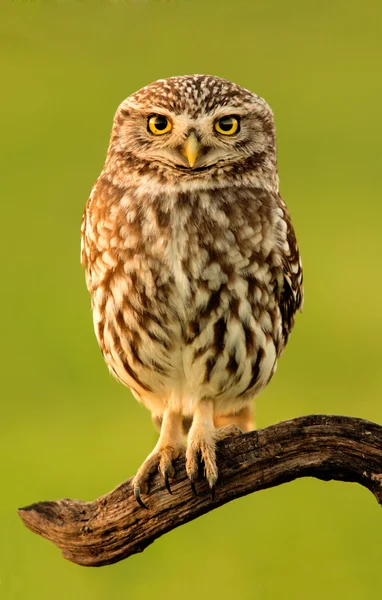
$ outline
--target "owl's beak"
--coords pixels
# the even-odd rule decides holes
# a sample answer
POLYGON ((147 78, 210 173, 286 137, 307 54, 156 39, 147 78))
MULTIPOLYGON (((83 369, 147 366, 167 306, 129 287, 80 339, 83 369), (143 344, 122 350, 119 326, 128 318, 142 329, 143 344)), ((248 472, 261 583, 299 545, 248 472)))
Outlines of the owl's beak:
POLYGON ((182 154, 186 157, 191 168, 193 167, 202 147, 196 136, 194 132, 191 132, 188 137, 184 144, 182 145, 181 150, 182 154))

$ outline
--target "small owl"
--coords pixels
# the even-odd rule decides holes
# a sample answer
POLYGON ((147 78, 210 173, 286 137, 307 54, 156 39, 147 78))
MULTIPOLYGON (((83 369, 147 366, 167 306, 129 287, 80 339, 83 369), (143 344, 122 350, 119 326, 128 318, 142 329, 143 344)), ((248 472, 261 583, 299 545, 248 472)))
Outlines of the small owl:
POLYGON ((218 478, 215 443, 227 436, 252 429, 252 399, 269 383, 292 329, 296 310, 301 310, 303 296, 301 263, 294 231, 286 206, 279 193, 274 119, 270 107, 261 97, 227 80, 207 75, 191 75, 159 80, 130 95, 117 109, 105 165, 87 201, 82 226, 82 262, 86 270, 86 283, 91 296, 95 333, 108 368, 149 410, 160 432, 158 442, 133 479, 134 494, 141 506, 146 507, 141 495, 147 493, 150 476, 158 468, 169 491, 174 471, 173 461, 185 448, 187 473, 194 491, 201 461, 212 492, 218 478))

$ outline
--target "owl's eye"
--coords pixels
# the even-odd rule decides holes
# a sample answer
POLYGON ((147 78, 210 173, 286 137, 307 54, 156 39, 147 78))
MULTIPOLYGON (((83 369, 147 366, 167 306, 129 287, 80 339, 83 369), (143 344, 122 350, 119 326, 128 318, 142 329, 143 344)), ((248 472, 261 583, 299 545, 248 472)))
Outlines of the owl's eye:
POLYGON ((156 135, 162 135, 169 132, 172 128, 172 124, 168 118, 163 115, 153 115, 148 118, 148 128, 150 132, 156 135))
POLYGON ((240 127, 240 122, 238 117, 232 116, 224 116, 215 122, 215 130, 219 133, 225 135, 232 135, 238 132, 240 127))

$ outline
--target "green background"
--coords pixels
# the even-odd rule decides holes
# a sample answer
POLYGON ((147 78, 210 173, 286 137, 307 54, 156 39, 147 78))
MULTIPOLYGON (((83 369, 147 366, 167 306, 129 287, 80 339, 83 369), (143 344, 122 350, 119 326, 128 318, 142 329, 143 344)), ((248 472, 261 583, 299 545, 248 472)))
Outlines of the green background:
POLYGON ((92 570, 66 562, 56 547, 24 529, 15 509, 38 500, 71 497, 92 500, 132 475, 156 442, 149 414, 107 373, 93 333, 89 300, 79 259, 79 225, 89 191, 102 167, 114 112, 121 99, 154 79, 178 74, 211 73, 231 79, 267 98, 275 113, 278 136, 281 191, 292 213, 305 265, 306 303, 274 380, 258 401, 258 427, 308 413, 333 413, 357 416, 381 423, 382 248, 381 161, 382 117, 380 3, 344 1, 143 1, 129 2, 2 2, 0 31, 1 47, 1 321, 2 398, 1 402, 0 599, 33 599, 180 598, 345 599, 374 598, 382 596, 382 513, 370 492, 353 484, 302 480, 240 499, 170 533, 138 555, 112 566, 92 570))

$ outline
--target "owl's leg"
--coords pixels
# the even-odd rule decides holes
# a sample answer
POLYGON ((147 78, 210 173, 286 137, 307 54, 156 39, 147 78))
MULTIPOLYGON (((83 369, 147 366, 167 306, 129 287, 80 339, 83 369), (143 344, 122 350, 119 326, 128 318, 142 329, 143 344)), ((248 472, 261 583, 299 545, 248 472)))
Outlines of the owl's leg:
POLYGON ((182 424, 182 415, 166 409, 163 415, 161 424, 160 435, 157 444, 139 469, 132 482, 135 497, 138 503, 144 508, 148 508, 141 499, 141 493, 147 493, 150 476, 158 469, 163 476, 167 490, 171 493, 169 478, 173 477, 175 473, 173 465, 173 462, 179 455, 183 445, 182 424))

